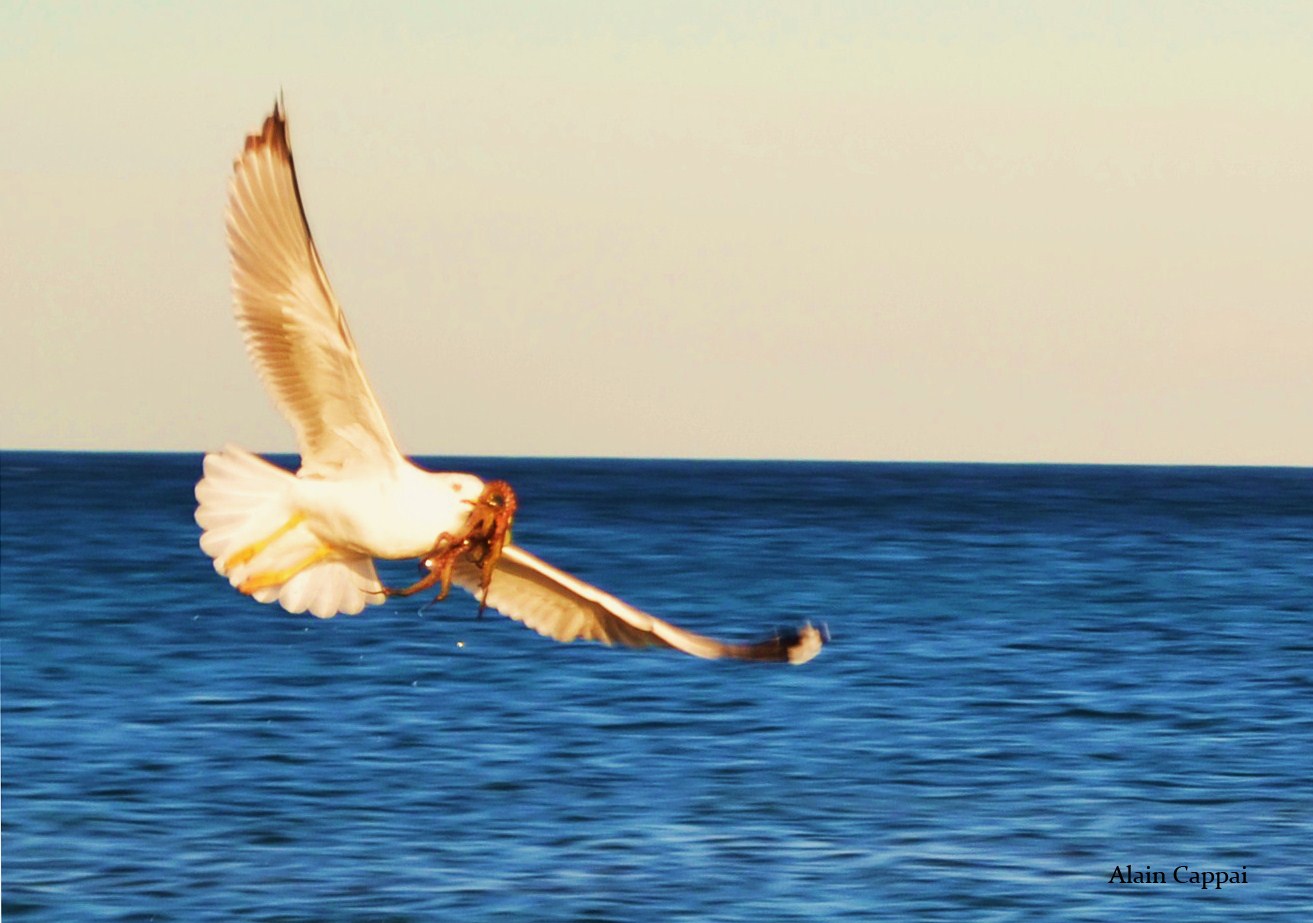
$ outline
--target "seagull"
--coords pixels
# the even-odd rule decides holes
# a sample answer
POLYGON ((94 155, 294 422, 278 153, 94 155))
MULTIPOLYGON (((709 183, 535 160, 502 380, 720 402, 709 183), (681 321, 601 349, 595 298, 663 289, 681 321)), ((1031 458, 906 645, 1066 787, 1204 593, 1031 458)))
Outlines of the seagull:
POLYGON ((649 614, 549 564, 510 541, 510 529, 519 505, 513 489, 504 481, 485 482, 472 474, 426 471, 401 453, 367 379, 342 309, 333 293, 311 236, 297 181, 281 99, 235 160, 226 213, 235 315, 249 356, 275 405, 295 431, 302 463, 294 474, 232 444, 205 456, 203 475, 195 490, 201 547, 234 588, 261 603, 278 602, 286 611, 325 618, 347 614, 440 584, 440 600, 453 583, 479 598, 480 612, 489 607, 552 639, 672 649, 701 658, 803 663, 816 656, 829 637, 825 629, 806 624, 754 643, 730 643, 696 634, 649 614), (397 590, 381 584, 374 560, 420 559, 423 580, 397 590))

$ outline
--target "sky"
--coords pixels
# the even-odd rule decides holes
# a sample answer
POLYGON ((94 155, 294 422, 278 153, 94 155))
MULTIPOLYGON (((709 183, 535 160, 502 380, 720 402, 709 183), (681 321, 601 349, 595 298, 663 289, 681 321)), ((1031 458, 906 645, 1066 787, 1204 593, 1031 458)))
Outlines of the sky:
POLYGON ((399 444, 410 454, 1313 465, 1313 3, 989 3, 38 3, 0 3, 0 348, 0 448, 204 451, 231 441, 257 451, 295 451, 292 435, 258 385, 233 322, 222 216, 232 158, 284 92, 302 192, 319 251, 399 444))

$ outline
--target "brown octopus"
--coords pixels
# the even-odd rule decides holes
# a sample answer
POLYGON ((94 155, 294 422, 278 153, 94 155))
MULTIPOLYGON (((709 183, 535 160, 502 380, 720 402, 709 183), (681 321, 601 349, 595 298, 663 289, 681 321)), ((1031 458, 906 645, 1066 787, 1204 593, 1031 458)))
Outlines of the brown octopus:
POLYGON ((465 501, 474 507, 463 526, 455 533, 442 532, 431 551, 421 559, 421 566, 429 572, 416 583, 404 589, 383 588, 387 596, 409 596, 429 588, 440 581, 441 589, 435 601, 444 600, 449 592, 454 564, 463 558, 480 569, 480 617, 486 608, 488 590, 494 569, 509 535, 517 504, 515 493, 506 481, 493 481, 487 484, 477 500, 465 501))

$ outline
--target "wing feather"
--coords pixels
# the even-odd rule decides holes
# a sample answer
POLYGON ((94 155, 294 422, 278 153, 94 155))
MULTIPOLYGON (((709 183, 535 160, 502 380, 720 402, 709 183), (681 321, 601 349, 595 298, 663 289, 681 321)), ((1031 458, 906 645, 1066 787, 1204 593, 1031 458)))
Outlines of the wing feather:
MULTIPOLYGON (((638 609, 550 565, 515 545, 506 545, 488 588, 488 606, 548 637, 561 641, 587 640, 638 648, 652 646, 672 648, 697 657, 804 663, 816 655, 828 638, 826 632, 809 624, 754 643, 728 643, 690 632, 638 609)), ((453 581, 478 596, 481 579, 477 568, 463 562, 454 570, 453 581)))
POLYGON ((334 296, 310 233, 302 205, 282 107, 278 103, 258 134, 250 135, 234 165, 227 210, 227 235, 231 257, 236 316, 250 357, 279 411, 289 420, 297 436, 305 472, 329 475, 348 467, 399 463, 401 456, 383 414, 365 376, 342 310, 334 296))

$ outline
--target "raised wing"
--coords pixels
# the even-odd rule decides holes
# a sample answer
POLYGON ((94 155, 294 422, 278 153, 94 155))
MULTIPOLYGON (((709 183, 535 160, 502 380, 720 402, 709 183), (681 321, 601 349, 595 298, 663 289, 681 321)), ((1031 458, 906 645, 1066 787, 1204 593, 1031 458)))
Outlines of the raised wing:
MULTIPOLYGON (((544 635, 566 643, 579 639, 635 647, 656 646, 672 648, 700 658, 804 663, 813 658, 828 639, 824 631, 809 624, 759 642, 739 644, 728 643, 692 633, 632 607, 618 599, 554 567, 515 545, 506 545, 489 585, 487 605, 544 635)), ((478 596, 481 578, 477 568, 463 561, 454 571, 453 581, 478 596)))
POLYGON ((342 309, 335 299, 310 234, 302 206, 282 106, 277 104, 258 134, 248 135, 243 152, 235 162, 227 210, 227 238, 231 254, 236 316, 251 359, 278 409, 295 429, 306 474, 329 475, 348 467, 394 463, 402 459, 362 369, 342 309))

